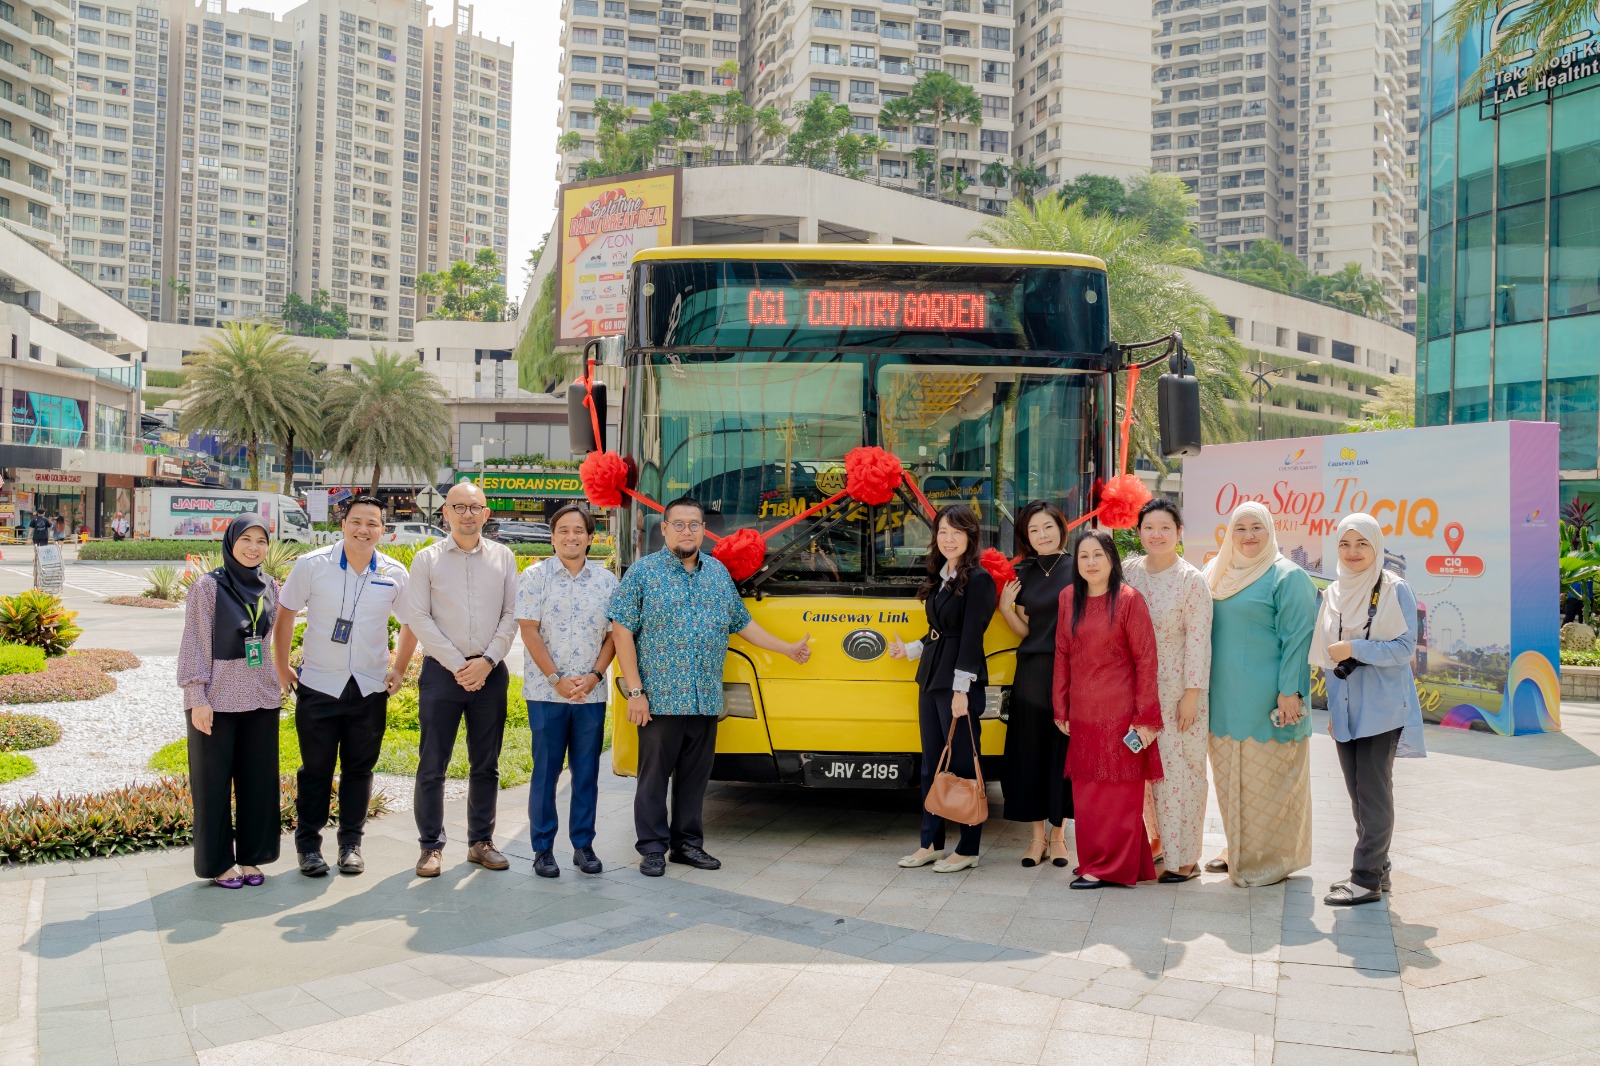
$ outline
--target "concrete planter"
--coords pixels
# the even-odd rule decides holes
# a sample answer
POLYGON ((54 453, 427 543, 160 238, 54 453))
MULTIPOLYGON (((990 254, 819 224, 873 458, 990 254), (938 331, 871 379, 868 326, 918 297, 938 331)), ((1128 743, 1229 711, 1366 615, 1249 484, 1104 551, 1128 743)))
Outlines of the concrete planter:
POLYGON ((1592 702, 1600 702, 1600 667, 1593 667, 1562 665, 1559 670, 1561 682, 1561 694, 1563 699, 1592 702))

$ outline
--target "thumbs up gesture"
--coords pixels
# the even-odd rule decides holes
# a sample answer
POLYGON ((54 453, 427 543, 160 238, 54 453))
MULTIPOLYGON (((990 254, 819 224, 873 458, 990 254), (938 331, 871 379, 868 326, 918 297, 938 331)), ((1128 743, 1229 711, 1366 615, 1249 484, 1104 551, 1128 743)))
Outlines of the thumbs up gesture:
POLYGON ((900 660, 906 659, 906 648, 905 644, 897 631, 892 631, 892 639, 890 643, 888 651, 890 658, 900 660))
POLYGON ((797 664, 805 664, 811 656, 811 649, 809 645, 810 637, 808 632, 803 638, 791 646, 786 653, 797 664))

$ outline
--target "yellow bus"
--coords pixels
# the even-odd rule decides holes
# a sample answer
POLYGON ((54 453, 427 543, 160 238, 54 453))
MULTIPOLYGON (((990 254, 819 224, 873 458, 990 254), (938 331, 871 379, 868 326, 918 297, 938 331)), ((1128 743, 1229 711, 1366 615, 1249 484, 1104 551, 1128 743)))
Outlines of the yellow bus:
MULTIPOLYGON (((608 357, 621 367, 620 453, 637 469, 637 491, 659 502, 690 495, 704 503, 710 532, 770 528, 843 489, 845 453, 864 444, 889 450, 934 506, 963 500, 977 510, 987 543, 1013 553, 1012 517, 1028 500, 1049 499, 1073 518, 1094 506, 1099 481, 1111 475, 1118 376, 1129 355, 1110 338, 1105 264, 1091 256, 1023 251, 896 246, 767 244, 666 247, 640 251, 630 267, 626 298, 627 332, 608 357)), ((870 507, 846 498, 770 539, 765 567, 740 585, 753 617, 769 631, 792 639, 809 632, 814 653, 806 666, 731 639, 713 778, 821 787, 915 787, 920 770, 914 665, 887 657, 889 639, 924 635, 923 608, 915 598, 932 536, 922 509, 898 500, 870 507)), ((1173 373, 1162 378, 1163 445, 1172 454, 1198 449, 1198 390, 1176 334, 1167 341, 1173 373)), ((662 545, 657 512, 627 499, 614 524, 619 571, 662 545)), ((1004 717, 1017 639, 996 619, 987 635, 990 679, 983 718, 1004 717)), ((613 685, 614 770, 625 776, 636 772, 637 734, 613 685)), ((591 438, 588 413, 572 407, 574 442, 591 438)), ((1004 729, 990 727, 982 738, 986 758, 1002 751, 1004 729)))

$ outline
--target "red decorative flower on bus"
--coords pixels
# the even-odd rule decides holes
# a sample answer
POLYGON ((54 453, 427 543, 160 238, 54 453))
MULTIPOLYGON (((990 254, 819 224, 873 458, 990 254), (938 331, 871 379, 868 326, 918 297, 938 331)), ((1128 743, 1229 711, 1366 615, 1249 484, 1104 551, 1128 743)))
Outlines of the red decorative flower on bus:
POLYGON ((995 584, 998 591, 1016 578, 1016 572, 1010 560, 998 550, 992 547, 984 550, 979 557, 979 564, 989 573, 995 584))
POLYGON ((885 504, 893 498, 895 489, 904 481, 904 472, 900 462, 896 457, 882 448, 864 446, 854 448, 845 456, 846 493, 858 502, 874 506, 885 504))
POLYGON ((717 543, 712 553, 713 557, 723 564, 735 583, 741 583, 753 576, 761 569, 766 557, 766 541, 762 534, 753 528, 746 527, 736 530, 717 543))
POLYGON ((1143 505, 1151 499, 1152 495, 1141 479, 1136 474, 1120 474, 1107 482, 1101 493, 1098 518, 1101 524, 1113 529, 1131 529, 1137 524, 1139 512, 1143 505))
POLYGON ((609 508, 621 507, 623 491, 628 485, 629 469, 626 461, 615 451, 593 451, 583 460, 579 469, 580 481, 589 502, 596 507, 609 508))

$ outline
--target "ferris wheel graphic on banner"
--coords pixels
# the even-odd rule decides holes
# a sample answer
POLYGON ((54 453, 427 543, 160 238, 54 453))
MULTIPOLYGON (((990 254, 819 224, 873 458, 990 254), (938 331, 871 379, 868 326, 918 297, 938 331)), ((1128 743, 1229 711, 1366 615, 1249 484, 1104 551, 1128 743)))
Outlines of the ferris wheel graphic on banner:
POLYGON ((1457 647, 1465 647, 1467 636, 1463 613, 1452 601, 1431 601, 1427 606, 1427 625, 1430 646, 1447 655, 1452 654, 1457 647))

